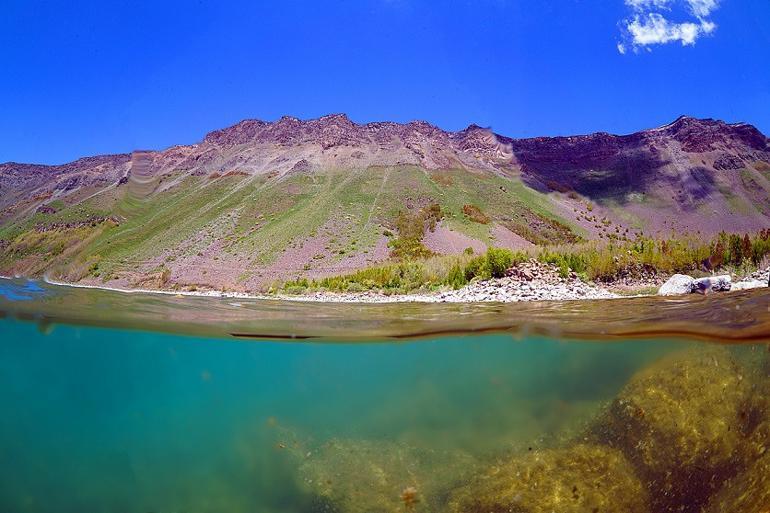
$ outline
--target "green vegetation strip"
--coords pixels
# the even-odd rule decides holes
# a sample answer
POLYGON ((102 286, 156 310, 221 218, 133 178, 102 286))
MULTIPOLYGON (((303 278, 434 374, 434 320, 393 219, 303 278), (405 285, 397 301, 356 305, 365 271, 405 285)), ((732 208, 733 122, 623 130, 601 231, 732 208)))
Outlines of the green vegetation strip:
POLYGON ((534 258, 541 262, 556 265, 564 278, 572 271, 586 281, 610 282, 624 276, 633 277, 641 272, 652 272, 666 275, 676 273, 703 273, 717 270, 749 273, 768 260, 770 253, 770 229, 751 235, 722 233, 709 241, 692 237, 673 239, 656 239, 640 237, 632 241, 616 243, 588 243, 542 248, 528 252, 491 248, 483 255, 473 256, 471 248, 463 255, 422 258, 409 258, 343 275, 312 280, 301 278, 284 283, 279 289, 283 292, 297 294, 315 291, 348 292, 378 291, 387 294, 395 294, 432 291, 444 288, 458 289, 472 281, 504 276, 507 269, 516 264, 534 258))

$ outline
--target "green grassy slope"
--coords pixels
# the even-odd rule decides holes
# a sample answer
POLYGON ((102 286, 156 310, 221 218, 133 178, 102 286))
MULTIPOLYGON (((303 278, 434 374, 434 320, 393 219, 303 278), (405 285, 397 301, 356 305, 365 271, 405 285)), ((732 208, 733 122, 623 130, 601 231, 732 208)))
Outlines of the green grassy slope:
POLYGON ((287 248, 297 247, 312 238, 323 238, 328 260, 338 260, 356 253, 369 252, 387 230, 393 230, 400 212, 418 211, 429 204, 438 204, 447 227, 488 244, 492 225, 502 224, 533 242, 573 242, 580 236, 566 220, 558 218, 548 197, 524 186, 518 179, 459 170, 429 171, 413 166, 289 174, 285 177, 248 175, 184 177, 174 186, 138 200, 130 195, 128 187, 107 191, 72 205, 61 199, 54 206, 60 210, 52 214, 38 213, 0 228, 0 271, 39 274, 47 271, 74 281, 89 276, 108 280, 121 271, 155 272, 165 268, 173 270, 184 257, 202 256, 207 248, 216 247, 219 253, 243 259, 253 271, 276 261, 287 248), (487 225, 476 222, 462 211, 471 204, 491 220, 487 225))

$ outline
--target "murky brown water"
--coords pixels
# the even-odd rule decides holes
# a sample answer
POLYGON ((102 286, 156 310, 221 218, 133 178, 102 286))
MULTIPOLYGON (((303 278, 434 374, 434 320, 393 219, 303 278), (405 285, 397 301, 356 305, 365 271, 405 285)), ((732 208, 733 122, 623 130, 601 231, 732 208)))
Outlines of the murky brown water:
POLYGON ((537 334, 566 339, 616 339, 670 337, 698 338, 724 342, 744 342, 770 340, 770 288, 721 295, 669 297, 649 297, 591 301, 459 304, 408 303, 392 304, 349 304, 164 295, 66 287, 20 280, 1 280, 0 285, 0 313, 42 323, 69 323, 108 327, 135 328, 167 332, 220 337, 313 339, 348 340, 352 341, 498 332, 506 332, 520 337, 537 334), (8 294, 28 296, 28 301, 13 301, 8 294), (34 294, 24 290, 31 286, 35 288, 34 294))

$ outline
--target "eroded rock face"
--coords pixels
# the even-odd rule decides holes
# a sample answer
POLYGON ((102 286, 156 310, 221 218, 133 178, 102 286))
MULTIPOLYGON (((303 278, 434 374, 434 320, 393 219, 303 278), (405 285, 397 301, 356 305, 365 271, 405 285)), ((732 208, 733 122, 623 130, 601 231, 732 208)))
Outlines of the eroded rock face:
POLYGON ((462 453, 429 451, 391 442, 348 440, 332 440, 316 451, 306 454, 300 466, 301 485, 317 498, 318 511, 332 511, 342 513, 388 513, 405 511, 433 512, 437 513, 445 511, 445 491, 464 476, 473 472, 476 460, 462 453))
POLYGON ((702 348, 669 357, 632 378, 592 429, 589 438, 622 451, 633 465, 649 491, 654 512, 697 512, 704 502, 742 467, 743 461, 741 454, 752 420, 752 386, 743 374, 743 370, 724 348, 702 348))
POLYGON ((450 500, 448 511, 455 513, 495 513, 499 512, 528 513, 561 513, 606 512, 641 513, 649 511, 646 492, 622 453, 608 447, 581 444, 570 448, 538 451, 513 458, 503 464, 492 466, 486 472, 455 492, 450 500))

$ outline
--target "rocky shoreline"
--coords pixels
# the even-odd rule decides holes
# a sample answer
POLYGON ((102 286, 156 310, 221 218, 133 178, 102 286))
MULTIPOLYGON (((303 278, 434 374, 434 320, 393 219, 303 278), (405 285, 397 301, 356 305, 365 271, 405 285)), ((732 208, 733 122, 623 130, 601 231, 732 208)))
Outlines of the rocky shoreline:
POLYGON ((688 275, 676 274, 669 278, 658 290, 658 295, 665 296, 672 296, 693 293, 707 294, 713 292, 724 292, 744 290, 766 287, 770 286, 770 278, 768 277, 770 270, 766 269, 757 271, 736 282, 732 282, 732 275, 727 275, 711 276, 699 278, 694 278, 688 275))
POLYGON ((626 279, 617 284, 596 284, 583 281, 572 271, 565 278, 556 266, 532 260, 515 266, 508 271, 505 277, 473 282, 459 289, 407 294, 388 294, 377 291, 353 292, 338 292, 320 291, 294 295, 282 293, 262 294, 209 290, 184 291, 143 289, 125 289, 45 280, 50 284, 86 288, 95 288, 130 293, 157 293, 182 297, 188 296, 316 302, 359 303, 457 303, 597 300, 655 295, 651 289, 664 296, 713 291, 724 292, 768 287, 770 268, 758 271, 733 282, 730 276, 722 276, 697 279, 683 275, 674 275, 665 282, 652 286, 648 278, 635 283, 626 279))

